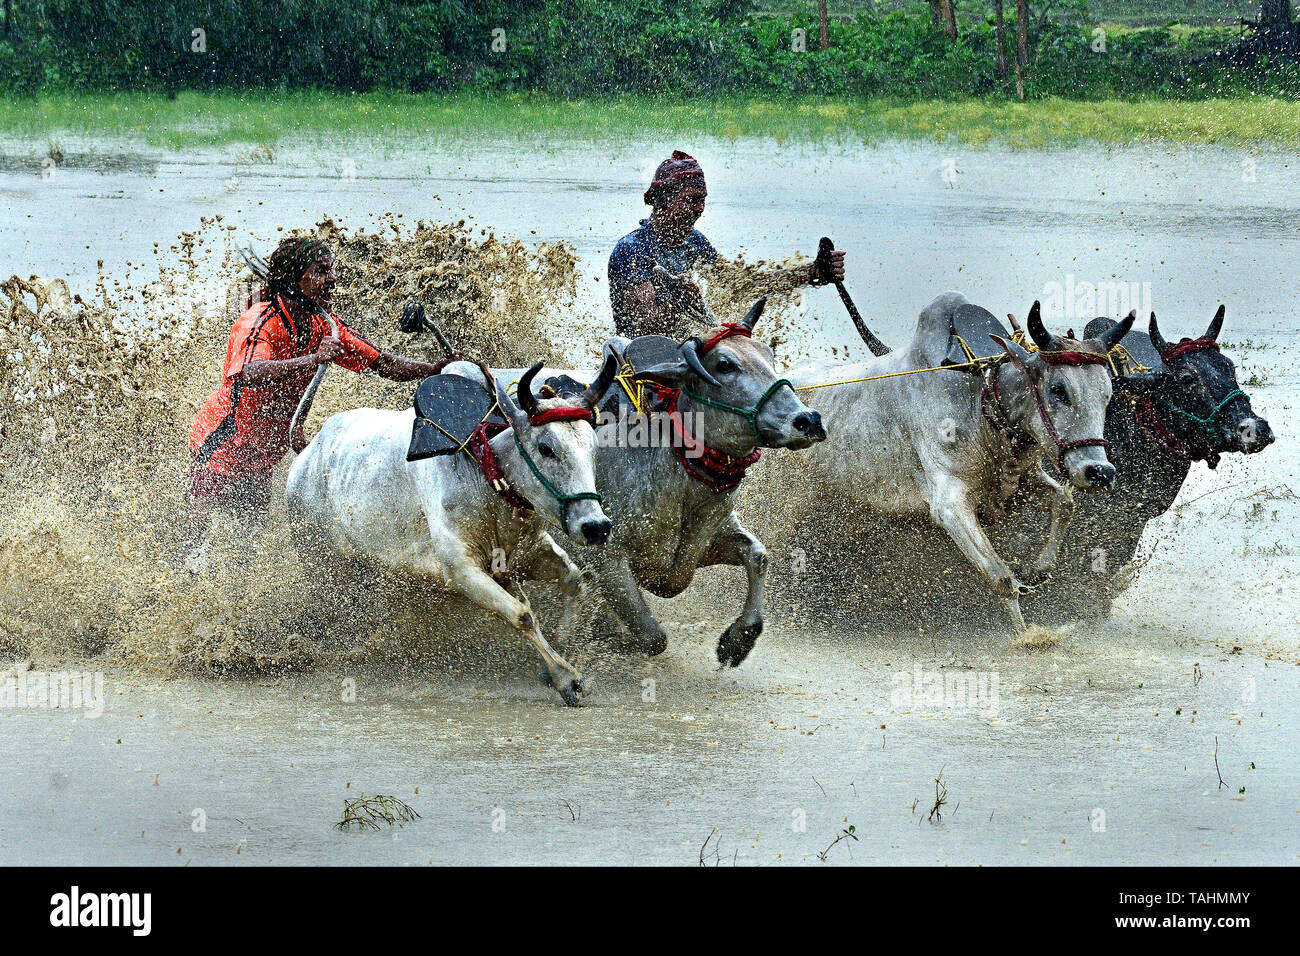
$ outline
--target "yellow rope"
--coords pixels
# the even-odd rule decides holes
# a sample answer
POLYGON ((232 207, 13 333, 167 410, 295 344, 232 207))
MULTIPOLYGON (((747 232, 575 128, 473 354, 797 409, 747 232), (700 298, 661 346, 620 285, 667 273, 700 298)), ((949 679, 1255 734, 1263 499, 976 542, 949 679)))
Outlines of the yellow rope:
MULTIPOLYGON (((901 371, 834 382, 795 387, 795 391, 800 391, 875 380, 940 370, 971 368, 978 368, 983 363, 994 361, 1002 356, 978 357, 961 336, 953 333, 968 358, 968 362, 901 371)), ((1122 344, 1116 344, 1106 356, 1108 362, 1116 375, 1120 374, 1115 365, 1114 355, 1118 352, 1130 372, 1150 371, 1149 367, 1139 364, 1122 344)), ((1016 330, 1011 337, 1014 343, 1031 352, 1041 351, 1032 343, 1026 344, 1024 330, 1016 330)))
POLYGON ((796 391, 813 389, 875 380, 940 370, 957 369, 978 366, 980 362, 985 360, 976 360, 965 363, 946 365, 888 373, 841 381, 796 387, 796 391))
POLYGON ((645 399, 644 392, 644 383, 634 381, 632 377, 637 372, 630 363, 624 362, 620 371, 615 377, 615 381, 620 385, 638 414, 644 414, 645 399))

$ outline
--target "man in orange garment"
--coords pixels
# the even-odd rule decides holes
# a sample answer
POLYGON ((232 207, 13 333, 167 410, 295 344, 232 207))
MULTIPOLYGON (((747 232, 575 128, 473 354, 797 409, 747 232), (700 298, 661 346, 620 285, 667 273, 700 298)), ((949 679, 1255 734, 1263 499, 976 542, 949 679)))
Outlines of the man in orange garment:
POLYGON ((265 300, 255 303, 233 324, 220 386, 210 394, 196 416, 190 434, 191 469, 189 495, 194 532, 202 532, 216 507, 239 512, 264 513, 270 501, 272 471, 291 443, 296 451, 306 444, 300 425, 297 435, 289 436, 291 418, 319 366, 332 362, 357 373, 370 369, 387 378, 400 381, 420 379, 438 373, 446 361, 432 364, 385 353, 337 319, 337 338, 313 304, 329 311, 335 279, 331 250, 319 240, 294 236, 282 241, 270 257, 265 300))

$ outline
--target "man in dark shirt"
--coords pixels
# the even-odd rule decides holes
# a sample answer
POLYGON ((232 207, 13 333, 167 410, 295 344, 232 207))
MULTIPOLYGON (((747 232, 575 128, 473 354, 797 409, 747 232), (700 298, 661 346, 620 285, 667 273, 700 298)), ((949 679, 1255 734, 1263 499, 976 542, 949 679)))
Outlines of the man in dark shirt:
MULTIPOLYGON (((683 339, 701 328, 689 315, 700 308, 701 293, 697 285, 688 278, 672 279, 654 274, 657 265, 674 277, 715 265, 721 257, 705 236, 694 227, 704 210, 707 191, 701 166, 692 156, 675 149, 670 159, 660 164, 643 199, 652 209, 650 218, 642 221, 639 228, 619 241, 610 257, 608 271, 614 323, 619 335, 630 337, 655 333, 683 339)), ((801 284, 822 284, 812 263, 792 270, 772 270, 764 278, 801 284)), ((838 250, 832 255, 831 270, 835 282, 844 277, 844 253, 838 250)))

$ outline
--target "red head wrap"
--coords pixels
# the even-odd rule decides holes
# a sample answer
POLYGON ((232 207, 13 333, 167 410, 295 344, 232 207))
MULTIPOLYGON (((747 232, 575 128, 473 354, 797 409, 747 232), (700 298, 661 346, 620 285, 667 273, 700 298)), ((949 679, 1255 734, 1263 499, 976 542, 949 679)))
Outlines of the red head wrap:
POLYGON ((704 186, 704 176, 701 166, 695 158, 680 150, 674 150, 670 158, 659 165, 652 181, 643 198, 646 204, 656 207, 670 199, 681 189, 688 185, 704 186))

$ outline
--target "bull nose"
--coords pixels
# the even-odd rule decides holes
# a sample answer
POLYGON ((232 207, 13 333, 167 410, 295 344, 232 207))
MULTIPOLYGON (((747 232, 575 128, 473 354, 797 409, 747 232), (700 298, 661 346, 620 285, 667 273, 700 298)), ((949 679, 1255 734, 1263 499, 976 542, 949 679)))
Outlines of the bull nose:
POLYGON ((1238 427, 1238 435, 1241 441, 1242 448, 1247 451, 1257 451, 1262 449, 1273 442, 1275 438, 1267 421, 1260 418, 1250 418, 1242 421, 1238 427))
POLYGON ((819 411, 810 410, 799 414, 793 420, 793 427, 800 433, 813 440, 822 440, 827 437, 819 411))
POLYGON ((612 522, 607 518, 589 520, 582 523, 580 530, 586 543, 590 545, 605 544, 608 540, 612 527, 612 522))
POLYGON ((1084 478, 1089 486, 1101 490, 1109 490, 1113 487, 1116 471, 1115 467, 1111 463, 1098 464, 1094 463, 1086 466, 1084 470, 1084 478))

